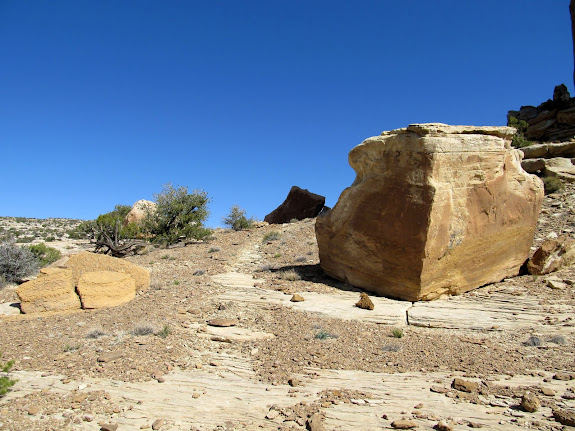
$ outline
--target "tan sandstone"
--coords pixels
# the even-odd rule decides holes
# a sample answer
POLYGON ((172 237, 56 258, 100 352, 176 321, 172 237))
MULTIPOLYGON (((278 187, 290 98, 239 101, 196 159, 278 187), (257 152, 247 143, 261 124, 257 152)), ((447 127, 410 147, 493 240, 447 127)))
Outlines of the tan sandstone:
POLYGON ((29 281, 20 285, 16 291, 21 303, 21 309, 23 313, 36 313, 48 311, 59 311, 77 309, 81 308, 80 300, 75 292, 75 288, 72 271, 64 269, 57 269, 53 268, 46 273, 42 273, 37 279, 29 281))
POLYGON ((430 300, 445 294, 458 294, 518 273, 521 266, 528 257, 543 196, 543 185, 540 179, 525 172, 521 167, 522 152, 511 148, 509 143, 516 129, 504 127, 449 126, 442 124, 417 124, 367 139, 349 153, 349 162, 357 175, 353 184, 342 193, 335 207, 317 218, 316 229, 321 265, 328 275, 377 294, 408 300, 430 300))
POLYGON ((154 211, 156 207, 156 203, 151 201, 142 199, 135 202, 130 211, 125 217, 124 224, 135 223, 140 223, 146 216, 149 211, 154 211))
POLYGON ((80 278, 77 284, 77 291, 84 309, 90 309, 117 306, 128 302, 135 298, 136 290, 135 280, 128 274, 108 271, 96 271, 84 273, 80 278))
POLYGON ((130 275, 135 280, 137 291, 148 290, 150 283, 150 273, 145 269, 125 260, 105 255, 86 252, 82 252, 71 256, 65 266, 73 271, 75 284, 85 272, 104 271, 109 271, 123 273, 130 275))
POLYGON ((528 272, 533 275, 544 275, 559 270, 560 268, 572 265, 575 261, 575 239, 571 238, 568 234, 564 234, 555 239, 549 239, 543 242, 530 259, 527 265, 528 272))

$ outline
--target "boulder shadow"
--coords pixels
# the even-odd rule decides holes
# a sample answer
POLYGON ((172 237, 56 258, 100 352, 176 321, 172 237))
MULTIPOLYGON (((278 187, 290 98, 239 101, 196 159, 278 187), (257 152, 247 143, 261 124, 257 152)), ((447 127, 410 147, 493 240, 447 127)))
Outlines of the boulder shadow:
POLYGON ((293 270, 297 273, 301 280, 308 282, 327 285, 343 291, 362 292, 363 290, 331 277, 326 274, 319 264, 309 265, 289 265, 271 269, 270 272, 277 273, 293 270))

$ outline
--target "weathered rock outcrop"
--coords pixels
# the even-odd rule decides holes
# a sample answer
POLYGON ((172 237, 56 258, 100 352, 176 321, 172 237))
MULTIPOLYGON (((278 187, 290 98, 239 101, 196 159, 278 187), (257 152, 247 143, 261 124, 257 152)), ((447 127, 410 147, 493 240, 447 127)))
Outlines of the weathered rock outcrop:
POLYGON ((294 219, 301 220, 307 218, 312 218, 317 216, 323 210, 325 203, 325 197, 310 192, 306 189, 302 189, 297 186, 293 186, 285 200, 281 205, 269 214, 265 216, 264 221, 273 224, 287 223, 294 219))
POLYGON ((77 291, 84 309, 90 309, 117 306, 128 302, 135 298, 136 292, 135 281, 129 274, 109 271, 95 271, 84 273, 79 279, 77 285, 77 291))
POLYGON ((19 286, 16 292, 21 302, 21 311, 24 313, 35 313, 49 311, 61 311, 81 308, 80 300, 75 291, 72 271, 65 269, 52 269, 41 274, 37 279, 26 282, 19 286))
POLYGON ((150 282, 149 272, 145 269, 124 260, 104 255, 86 252, 70 256, 63 264, 61 268, 52 267, 42 269, 38 279, 21 284, 16 291, 20 299, 22 313, 35 313, 47 311, 58 311, 85 308, 99 308, 120 305, 131 300, 135 297, 136 291, 148 289, 150 282))
POLYGON ((148 200, 138 200, 133 206, 129 213, 125 216, 124 224, 135 223, 140 223, 146 216, 148 211, 154 211, 156 207, 156 203, 148 200))
POLYGON ((367 139, 349 153, 349 163, 357 174, 354 184, 343 192, 334 208, 316 220, 316 229, 321 265, 328 275, 378 294, 408 300, 431 300, 443 294, 458 294, 518 273, 520 268, 528 257, 543 196, 543 185, 540 179, 523 171, 520 164, 522 153, 509 147, 515 129, 504 127, 451 126, 440 124, 417 124, 367 139))
POLYGON ((571 98, 566 86, 562 84, 554 88, 553 99, 545 102, 536 107, 532 106, 522 106, 519 111, 508 111, 508 118, 513 117, 525 121, 529 124, 524 137, 530 140, 545 141, 557 141, 570 139, 575 136, 575 98, 571 98))

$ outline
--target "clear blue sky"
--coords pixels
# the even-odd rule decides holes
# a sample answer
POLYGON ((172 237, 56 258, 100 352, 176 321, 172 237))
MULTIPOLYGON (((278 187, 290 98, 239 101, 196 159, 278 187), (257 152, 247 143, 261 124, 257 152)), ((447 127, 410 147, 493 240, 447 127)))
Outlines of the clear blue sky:
POLYGON ((216 227, 234 203, 261 219, 283 201, 292 184, 325 196, 332 207, 343 189, 353 183, 354 173, 347 163, 347 153, 365 138, 416 122, 441 122, 450 124, 505 125, 507 111, 550 99, 554 86, 564 82, 573 94, 573 62, 568 0, 404 0, 400 1, 246 0, 165 1, 133 0, 0 0, 0 216, 93 218, 112 209, 116 203, 131 204, 139 199, 153 199, 166 182, 205 190, 212 199, 209 226, 216 227))

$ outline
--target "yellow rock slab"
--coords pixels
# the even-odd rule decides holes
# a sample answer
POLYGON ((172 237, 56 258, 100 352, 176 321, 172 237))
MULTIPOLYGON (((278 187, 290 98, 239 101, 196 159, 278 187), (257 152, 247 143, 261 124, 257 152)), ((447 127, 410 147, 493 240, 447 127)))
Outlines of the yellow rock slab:
POLYGON ((134 299, 136 292, 136 285, 135 281, 129 274, 109 271, 96 271, 84 273, 79 279, 77 285, 77 291, 84 309, 88 309, 109 307, 121 305, 134 299))
POLYGON ((38 279, 29 281, 19 286, 16 292, 21 302, 21 309, 23 313, 34 313, 50 311, 57 311, 77 309, 81 308, 80 300, 75 291, 75 289, 72 270, 54 268, 42 275, 38 279))

